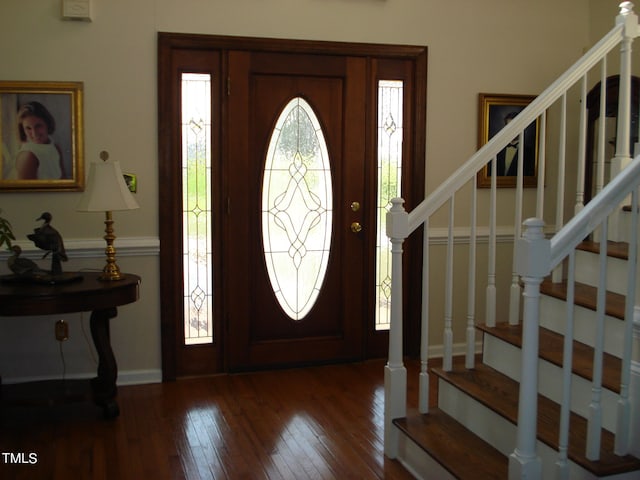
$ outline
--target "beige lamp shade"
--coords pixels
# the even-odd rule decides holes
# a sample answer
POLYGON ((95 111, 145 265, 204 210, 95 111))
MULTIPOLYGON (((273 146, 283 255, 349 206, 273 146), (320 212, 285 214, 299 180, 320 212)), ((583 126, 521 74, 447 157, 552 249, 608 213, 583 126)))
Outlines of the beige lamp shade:
POLYGON ((107 211, 130 210, 139 208, 138 204, 129 190, 124 179, 123 174, 118 161, 113 161, 108 159, 101 162, 95 162, 91 163, 86 189, 77 207, 78 211, 90 212, 99 211, 103 212, 107 211))

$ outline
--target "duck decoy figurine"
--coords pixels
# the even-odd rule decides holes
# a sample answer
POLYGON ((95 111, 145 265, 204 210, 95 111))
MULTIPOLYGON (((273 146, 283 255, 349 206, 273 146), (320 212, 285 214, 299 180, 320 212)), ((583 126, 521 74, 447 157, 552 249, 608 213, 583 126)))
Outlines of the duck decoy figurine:
POLYGON ((20 258, 23 249, 17 245, 13 245, 10 250, 14 253, 8 258, 7 263, 10 270, 18 277, 32 277, 35 275, 45 273, 36 263, 29 259, 24 258, 20 258))
POLYGON ((27 235, 28 239, 34 242, 35 246, 46 251, 43 257, 44 259, 50 252, 52 256, 52 263, 51 274, 55 276, 62 274, 61 261, 69 260, 66 254, 62 237, 58 231, 51 225, 52 215, 48 212, 43 212, 41 216, 35 220, 43 220, 42 226, 34 229, 34 233, 27 235))

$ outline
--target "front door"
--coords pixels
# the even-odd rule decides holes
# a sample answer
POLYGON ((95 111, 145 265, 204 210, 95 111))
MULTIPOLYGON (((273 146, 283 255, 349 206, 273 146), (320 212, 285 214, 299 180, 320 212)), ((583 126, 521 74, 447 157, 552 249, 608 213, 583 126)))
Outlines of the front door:
MULTIPOLYGON (((159 105, 161 292, 163 378, 214 373, 385 356, 388 343, 389 258, 383 222, 389 199, 401 193, 409 210, 423 197, 426 94, 426 49, 422 47, 226 37, 164 33, 159 35, 159 105)), ((416 236, 406 244, 408 291, 405 308, 409 316, 420 309, 408 307, 419 293, 420 239, 416 236)), ((412 328, 413 320, 408 317, 404 328, 412 328)))
POLYGON ((228 304, 229 366, 232 370, 269 366, 363 358, 365 306, 364 287, 370 283, 363 255, 374 231, 363 214, 375 206, 375 200, 366 189, 366 62, 365 58, 274 53, 231 52, 229 58, 230 71, 229 121, 230 155, 227 167, 229 213, 226 231, 227 258, 229 263, 226 299, 228 304))

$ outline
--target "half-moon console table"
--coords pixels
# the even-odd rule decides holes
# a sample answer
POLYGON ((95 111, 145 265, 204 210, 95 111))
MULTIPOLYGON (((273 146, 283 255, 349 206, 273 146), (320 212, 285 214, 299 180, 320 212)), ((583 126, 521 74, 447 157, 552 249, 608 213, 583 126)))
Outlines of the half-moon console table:
POLYGON ((105 417, 112 418, 119 416, 119 407, 116 400, 117 363, 110 342, 110 319, 117 316, 117 307, 138 301, 140 277, 132 274, 126 274, 124 279, 115 281, 100 281, 100 272, 78 272, 76 280, 52 285, 6 281, 0 282, 0 316, 24 316, 47 315, 91 311, 90 322, 91 335, 98 355, 97 376, 90 381, 93 401, 103 408, 105 417))

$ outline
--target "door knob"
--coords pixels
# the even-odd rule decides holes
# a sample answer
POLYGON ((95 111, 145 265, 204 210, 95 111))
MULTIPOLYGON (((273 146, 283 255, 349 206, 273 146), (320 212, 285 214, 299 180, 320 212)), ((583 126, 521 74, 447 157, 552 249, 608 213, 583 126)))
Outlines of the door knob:
POLYGON ((355 233, 359 233, 362 229, 362 225, 358 222, 353 222, 350 227, 352 232, 355 233))

